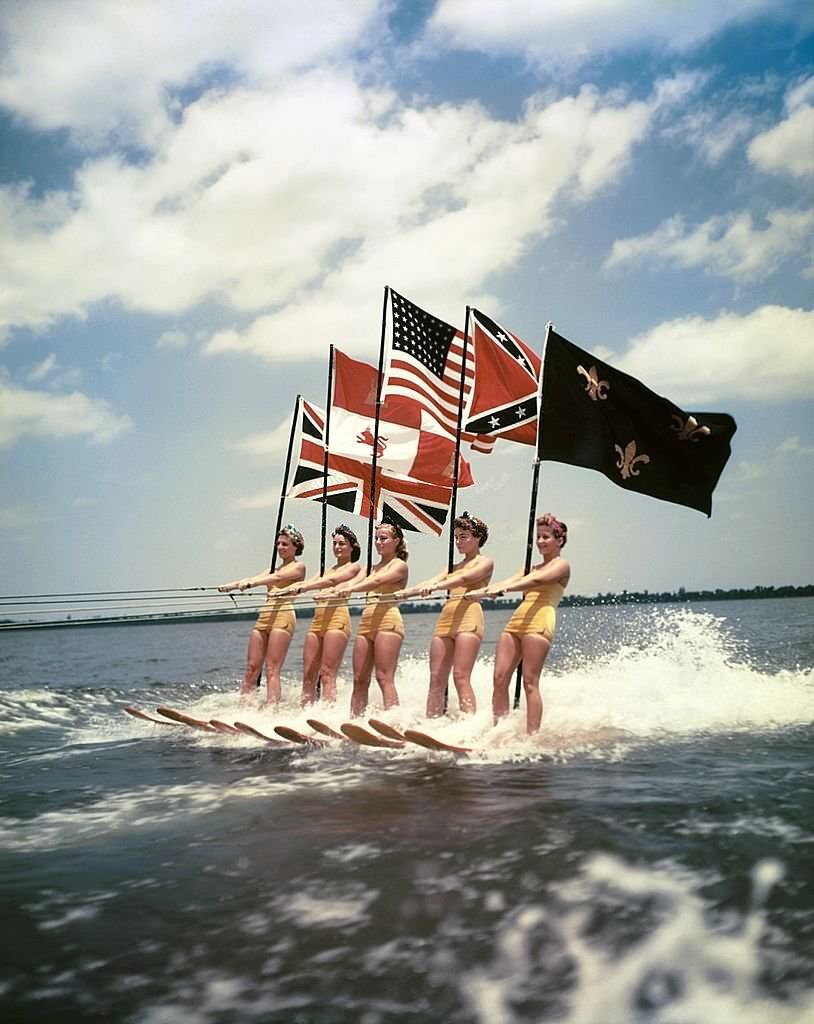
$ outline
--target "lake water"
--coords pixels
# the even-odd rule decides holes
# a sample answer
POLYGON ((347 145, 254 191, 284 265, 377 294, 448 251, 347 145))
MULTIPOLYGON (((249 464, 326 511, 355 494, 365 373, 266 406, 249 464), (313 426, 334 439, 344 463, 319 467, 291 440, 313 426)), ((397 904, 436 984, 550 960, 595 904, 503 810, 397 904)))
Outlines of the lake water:
MULTIPOLYGON (((471 720, 451 715, 430 727, 437 736, 479 748, 467 759, 410 748, 380 751, 336 743, 323 749, 270 747, 259 740, 149 725, 126 716, 123 705, 174 705, 199 716, 307 728, 298 699, 302 622, 286 663, 284 706, 272 714, 236 697, 250 622, 0 632, 0 892, 3 908, 0 960, 0 1014, 13 1022, 103 1020, 139 1024, 421 1022, 616 1024, 810 1024, 814 1019, 814 598, 693 605, 564 609, 544 681, 544 730, 533 742, 523 736, 522 710, 493 731, 488 713, 493 645, 508 612, 487 612, 487 638, 473 677, 481 709, 471 720)), ((422 721, 432 615, 411 615, 397 681, 403 705, 387 717, 403 726, 422 721)), ((315 713, 336 727, 346 719, 350 683, 346 658, 336 706, 315 713)))

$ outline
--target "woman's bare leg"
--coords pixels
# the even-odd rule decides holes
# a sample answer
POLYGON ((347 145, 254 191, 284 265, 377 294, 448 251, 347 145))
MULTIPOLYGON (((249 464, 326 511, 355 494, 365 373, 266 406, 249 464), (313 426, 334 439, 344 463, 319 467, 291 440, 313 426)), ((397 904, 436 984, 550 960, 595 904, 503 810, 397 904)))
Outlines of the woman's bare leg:
POLYGON ((301 706, 312 704, 316 701, 317 687, 319 676, 319 667, 322 654, 323 638, 310 631, 305 638, 303 649, 303 677, 301 697, 301 706))
POLYGON ((353 654, 353 689, 351 697, 350 711, 351 717, 360 717, 366 711, 370 683, 374 659, 374 652, 373 643, 366 637, 360 636, 356 638, 353 654))
POLYGON ((453 681, 457 691, 460 710, 464 713, 471 714, 476 712, 476 699, 471 683, 471 673, 481 645, 481 640, 475 632, 458 634, 454 641, 454 657, 452 671, 453 681))
POLYGON ((265 657, 269 638, 269 634, 253 628, 248 642, 247 663, 240 691, 241 695, 247 695, 255 692, 265 657))
POLYGON ((291 640, 291 636, 287 631, 279 629, 272 629, 269 634, 269 640, 266 655, 267 693, 267 704, 275 706, 279 703, 281 696, 280 672, 286 656, 291 640))
POLYGON ((395 670, 403 638, 396 632, 378 632, 374 642, 374 653, 376 678, 383 696, 383 705, 385 709, 398 705, 399 701, 395 683, 395 670))
POLYGON ((442 716, 445 709, 445 693, 454 656, 454 643, 452 639, 438 636, 434 636, 431 641, 430 652, 430 679, 427 700, 426 712, 428 719, 442 716))
POLYGON ((542 669, 551 646, 551 642, 541 634, 525 636, 522 640, 523 674, 523 685, 526 699, 527 717, 527 733, 531 735, 539 730, 543 713, 543 703, 539 688, 539 681, 542 669))
POLYGON ((509 714, 509 685, 513 674, 521 658, 521 648, 519 639, 512 634, 504 631, 501 635, 496 646, 492 702, 494 723, 509 714))
POLYGON ((327 630, 323 639, 321 651, 321 660, 319 670, 319 676, 322 688, 321 695, 323 702, 330 704, 336 703, 336 679, 348 641, 348 637, 342 630, 327 630))

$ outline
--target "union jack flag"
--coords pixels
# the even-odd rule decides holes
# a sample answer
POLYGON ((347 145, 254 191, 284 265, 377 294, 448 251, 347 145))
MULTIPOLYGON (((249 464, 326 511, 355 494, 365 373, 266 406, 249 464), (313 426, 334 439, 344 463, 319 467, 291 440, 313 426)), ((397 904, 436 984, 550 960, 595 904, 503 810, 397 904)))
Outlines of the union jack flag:
MULTIPOLYGON (((300 397, 297 412, 297 429, 293 450, 296 462, 286 496, 322 502, 324 496, 327 503, 345 512, 368 518, 371 510, 371 465, 345 456, 329 453, 327 482, 324 483, 324 411, 300 397)), ((441 534, 451 503, 451 488, 403 477, 377 468, 376 477, 374 519, 391 521, 407 531, 441 534)))
MULTIPOLYGON (((390 343, 387 349, 382 400, 409 399, 424 409, 454 438, 457 430, 462 376, 464 381, 462 423, 466 423, 475 375, 474 353, 468 345, 464 365, 464 335, 457 329, 408 301, 392 289, 388 289, 390 300, 390 343)), ((495 443, 494 438, 463 430, 460 438, 478 451, 491 452, 495 443)))

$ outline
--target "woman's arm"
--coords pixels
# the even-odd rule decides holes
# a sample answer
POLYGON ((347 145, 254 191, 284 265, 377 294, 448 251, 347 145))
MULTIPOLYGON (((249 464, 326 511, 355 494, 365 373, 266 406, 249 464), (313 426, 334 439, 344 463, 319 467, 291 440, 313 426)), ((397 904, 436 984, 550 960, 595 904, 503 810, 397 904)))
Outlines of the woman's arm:
POLYGON ((570 564, 563 558, 559 556, 547 563, 539 566, 520 577, 512 583, 502 588, 507 591, 526 591, 535 589, 546 583, 559 582, 566 585, 570 577, 570 564))
POLYGON ((465 586, 474 590, 487 584, 494 570, 494 564, 492 560, 483 556, 478 556, 469 563, 459 566, 452 572, 447 574, 429 590, 444 590, 459 586, 465 586))

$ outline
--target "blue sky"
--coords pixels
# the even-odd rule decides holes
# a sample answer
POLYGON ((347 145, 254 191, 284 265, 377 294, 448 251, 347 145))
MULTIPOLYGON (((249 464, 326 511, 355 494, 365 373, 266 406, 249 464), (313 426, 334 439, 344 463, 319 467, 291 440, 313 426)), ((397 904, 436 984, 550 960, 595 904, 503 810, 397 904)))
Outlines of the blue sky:
MULTIPOLYGON (((271 550, 290 412, 297 392, 324 405, 328 345, 375 362, 384 285, 461 327, 467 302, 487 312, 539 349, 546 324, 689 409, 731 412, 738 422, 733 454, 713 499, 713 517, 622 491, 597 474, 548 462, 542 465, 539 507, 569 522, 574 592, 810 583, 814 577, 809 530, 813 492, 814 77, 811 68, 813 18, 808 4, 762 0, 609 0, 382 2, 374 0, 233 0, 223 3, 32 0, 0 7, 0 263, 0 572, 4 594, 208 585, 262 568, 271 550)), ((522 564, 531 470, 529 449, 503 443, 492 456, 472 456, 476 484, 459 501, 491 526, 490 550, 503 576, 522 564)), ((309 567, 318 563, 319 506, 297 500, 285 514, 305 532, 309 567)), ((411 543, 414 579, 443 565, 447 542, 419 536, 411 543)))

